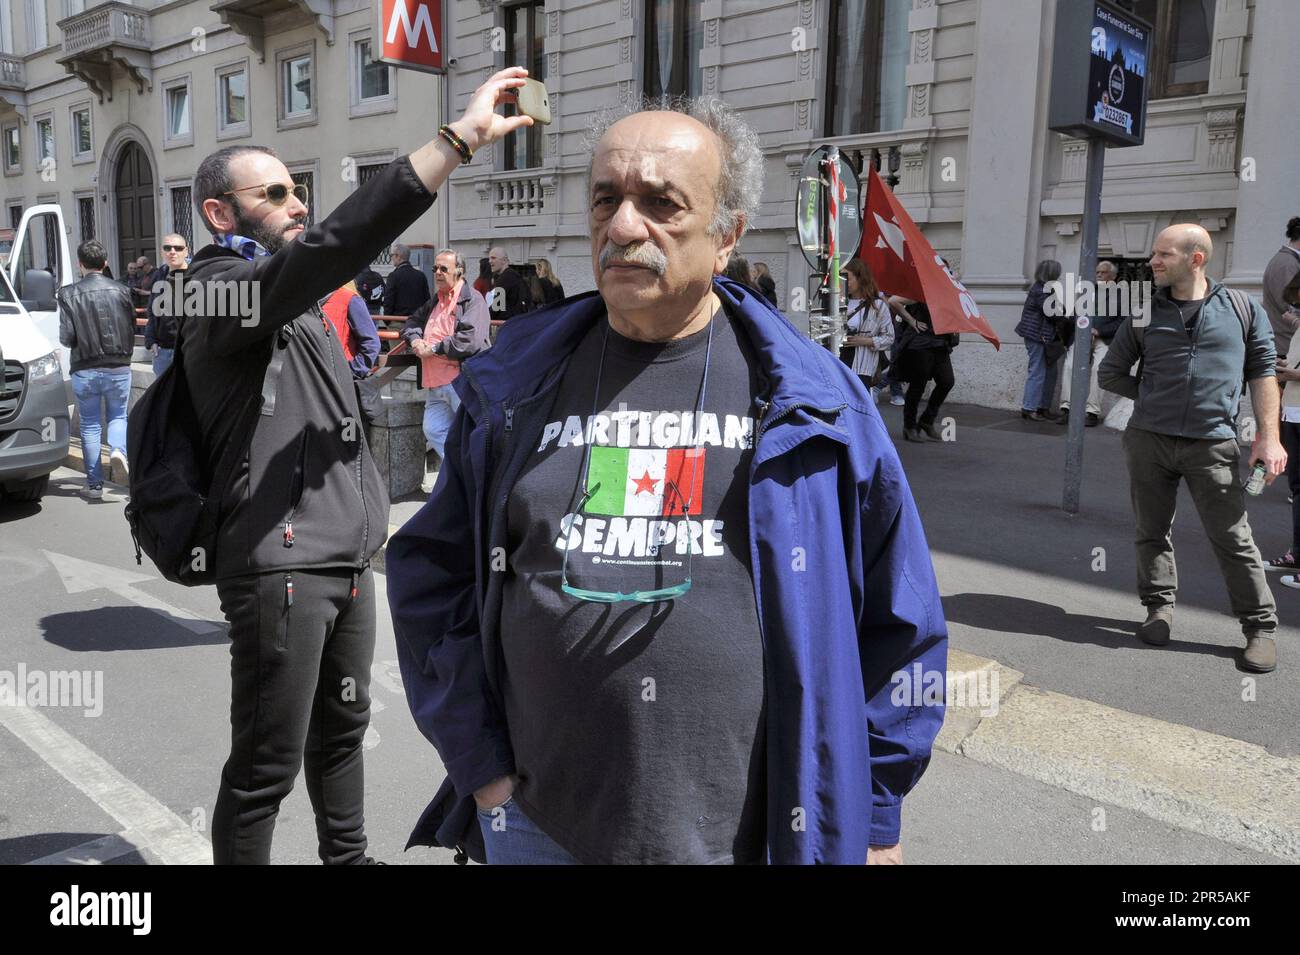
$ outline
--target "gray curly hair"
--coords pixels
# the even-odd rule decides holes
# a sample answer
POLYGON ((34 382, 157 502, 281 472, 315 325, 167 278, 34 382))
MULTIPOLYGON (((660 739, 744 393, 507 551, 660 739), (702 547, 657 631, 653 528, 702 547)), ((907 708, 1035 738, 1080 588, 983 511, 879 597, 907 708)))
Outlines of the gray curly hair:
POLYGON ((740 223, 742 235, 758 214, 762 197, 764 155, 757 134, 732 108, 719 98, 710 96, 690 97, 664 95, 656 97, 643 96, 639 101, 606 108, 598 112, 590 125, 583 144, 592 157, 588 170, 589 181, 598 144, 610 127, 623 118, 645 111, 671 111, 690 116, 703 124, 718 137, 721 148, 721 170, 715 197, 715 212, 708 228, 709 235, 727 235, 740 223))

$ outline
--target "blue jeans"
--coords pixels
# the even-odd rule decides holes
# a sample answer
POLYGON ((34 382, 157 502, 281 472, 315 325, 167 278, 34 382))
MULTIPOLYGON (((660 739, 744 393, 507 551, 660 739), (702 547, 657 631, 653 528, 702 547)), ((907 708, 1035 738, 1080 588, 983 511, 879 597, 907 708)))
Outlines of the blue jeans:
POLYGON ((456 413, 461 403, 451 383, 430 388, 426 392, 426 404, 423 421, 423 430, 426 438, 427 448, 436 452, 440 460, 444 457, 445 442, 456 413))
POLYGON ((159 347, 158 354, 152 358, 152 365, 155 378, 161 375, 172 362, 174 357, 174 349, 159 347))
POLYGON ((101 460, 101 420, 102 404, 107 403, 108 441, 110 448, 126 455, 127 423, 127 411, 131 385, 131 371, 129 366, 114 368, 97 368, 80 370, 71 374, 72 385, 78 408, 83 456, 86 464, 88 486, 103 485, 101 460))
POLYGON ((1028 355, 1028 371, 1021 408, 1028 411, 1050 408, 1052 396, 1055 389, 1058 363, 1048 364, 1046 358, 1046 347, 1044 343, 1024 339, 1028 355))
POLYGON ((486 857, 488 865, 579 865, 577 861, 527 818, 511 796, 506 802, 490 811, 478 810, 478 818, 484 840, 486 857))

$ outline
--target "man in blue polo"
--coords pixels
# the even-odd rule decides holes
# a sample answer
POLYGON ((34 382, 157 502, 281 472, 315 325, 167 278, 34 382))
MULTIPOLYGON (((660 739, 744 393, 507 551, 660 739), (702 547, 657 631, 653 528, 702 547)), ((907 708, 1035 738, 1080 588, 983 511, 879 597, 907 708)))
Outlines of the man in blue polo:
POLYGON ((541 317, 517 316, 492 349, 467 361, 455 386, 463 400, 431 500, 393 539, 387 552, 389 590, 405 687, 415 720, 437 749, 449 776, 412 835, 412 843, 445 845, 491 863, 843 863, 900 862, 900 803, 925 770, 942 717, 942 702, 898 695, 893 675, 915 665, 942 674, 946 666, 946 629, 925 537, 893 445, 862 384, 749 288, 718 278, 760 202, 763 159, 756 135, 718 100, 702 99, 675 110, 655 106, 597 126, 590 179, 589 222, 597 290, 541 317))

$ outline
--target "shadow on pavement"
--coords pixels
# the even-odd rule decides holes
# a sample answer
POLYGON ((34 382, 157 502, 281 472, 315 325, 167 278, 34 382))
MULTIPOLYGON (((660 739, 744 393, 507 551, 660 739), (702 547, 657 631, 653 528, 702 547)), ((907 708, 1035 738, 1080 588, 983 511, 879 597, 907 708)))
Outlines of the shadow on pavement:
POLYGON ((44 617, 40 622, 45 640, 62 648, 74 651, 93 651, 142 650, 227 644, 228 639, 224 631, 202 634, 191 632, 176 618, 140 607, 121 606, 55 614, 44 617))
POLYGON ((105 837, 107 833, 44 832, 21 837, 0 839, 0 865, 19 865, 81 845, 105 837))
POLYGON ((4 500, 0 503, 0 524, 26 519, 41 512, 41 505, 37 503, 15 502, 4 500))
POLYGON ((1149 647, 1136 636, 1138 621, 1072 613, 1052 604, 1011 596, 975 593, 962 593, 943 598, 944 615, 948 621, 988 631, 1045 636, 1073 643, 1087 643, 1111 649, 1149 649, 1154 651, 1204 654, 1231 659, 1238 657, 1238 651, 1227 647, 1175 639, 1166 647, 1149 647))

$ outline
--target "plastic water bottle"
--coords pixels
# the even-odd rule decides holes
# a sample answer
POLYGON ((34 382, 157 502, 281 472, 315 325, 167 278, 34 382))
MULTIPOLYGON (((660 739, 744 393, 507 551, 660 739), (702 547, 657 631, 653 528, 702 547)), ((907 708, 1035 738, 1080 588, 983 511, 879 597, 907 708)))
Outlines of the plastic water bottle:
POLYGON ((1251 475, 1245 484, 1244 489, 1246 493, 1253 496, 1257 496, 1261 494, 1265 486, 1265 479, 1267 472, 1266 466, 1261 462, 1257 462, 1252 471, 1251 475))

